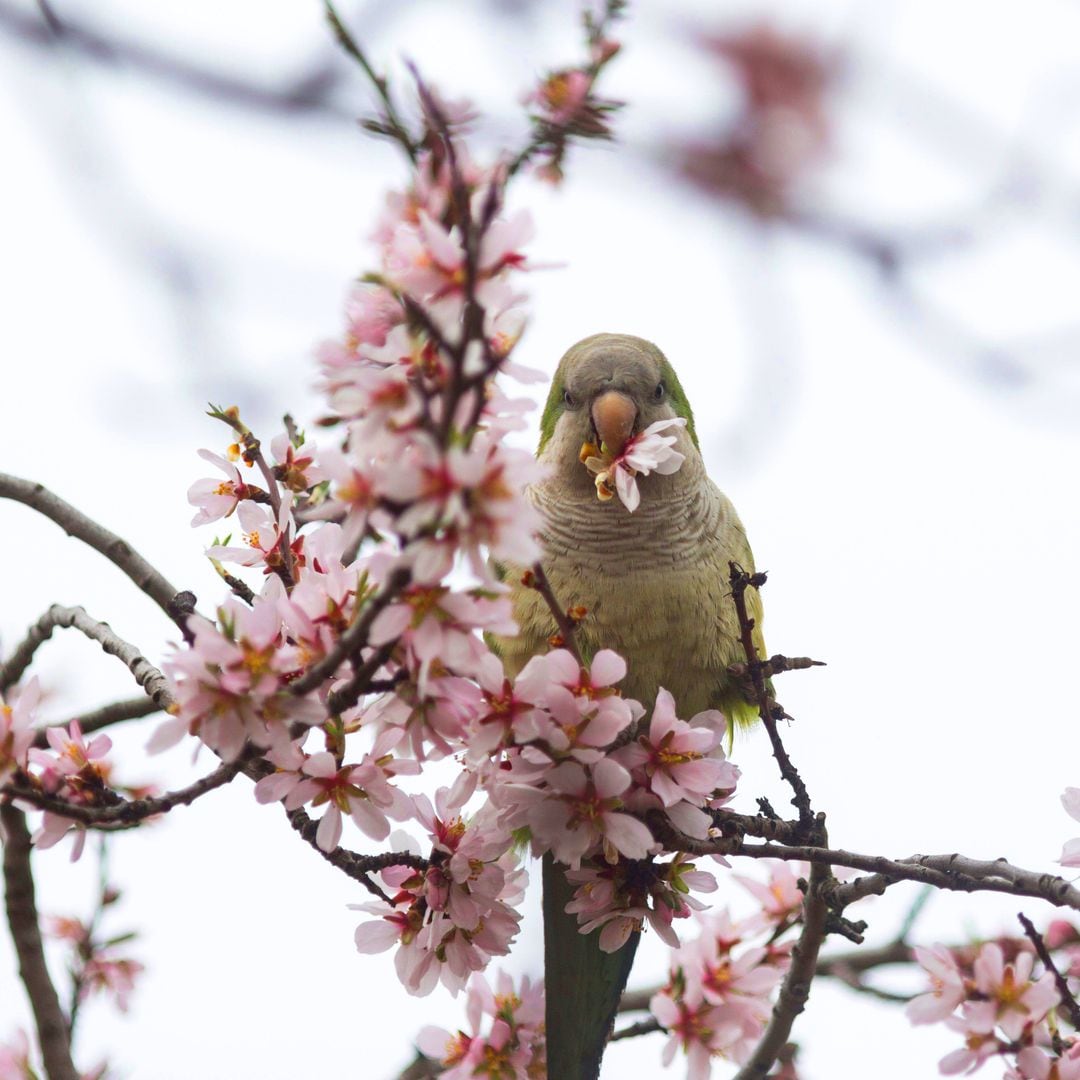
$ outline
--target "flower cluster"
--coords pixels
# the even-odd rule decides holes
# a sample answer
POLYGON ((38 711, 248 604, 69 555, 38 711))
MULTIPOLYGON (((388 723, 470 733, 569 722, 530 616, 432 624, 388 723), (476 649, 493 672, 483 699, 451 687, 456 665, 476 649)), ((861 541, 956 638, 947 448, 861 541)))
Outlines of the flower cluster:
POLYGON ((1080 1076, 1076 1059, 1080 1051, 1068 1047, 1060 1038, 1052 1039, 1051 1013, 1061 1000, 1052 972, 1047 971, 1035 978, 1035 955, 1027 941, 987 942, 976 950, 951 950, 941 946, 915 949, 916 959, 930 977, 930 988, 907 1005, 908 1018, 917 1024, 943 1021, 963 1038, 963 1046, 942 1058, 939 1070, 946 1076, 973 1071, 989 1059, 1001 1055, 1016 1056, 1008 1075, 1021 1080, 1045 1080, 1050 1077, 1080 1076))
POLYGON ((476 1076, 497 1077, 501 1080, 541 1080, 547 1076, 544 1037, 544 993, 542 984, 532 984, 526 976, 517 990, 510 976, 499 972, 493 990, 481 975, 474 975, 469 982, 467 1000, 467 1019, 471 1034, 460 1030, 454 1033, 432 1026, 421 1029, 416 1044, 425 1055, 442 1066, 444 1080, 467 1080, 476 1076))
MULTIPOLYGON (((388 901, 355 905, 356 909, 379 917, 376 921, 361 924, 354 937, 359 952, 372 953, 396 946, 395 965, 403 984, 412 994, 428 994, 440 980, 455 994, 473 973, 483 971, 492 956, 508 954, 522 916, 512 907, 522 898, 527 878, 511 848, 512 838, 489 805, 467 821, 458 813, 472 786, 467 782, 439 791, 434 808, 424 795, 413 797, 414 815, 429 835, 431 854, 423 871, 399 864, 382 871, 383 880, 396 891, 388 901)), ((418 847, 406 839, 407 849, 418 847)))
POLYGON ((701 935, 675 951, 668 983, 651 999, 650 1010, 670 1036, 662 1060, 668 1065, 680 1048, 688 1057, 688 1080, 709 1080, 713 1058, 744 1062, 763 1032, 772 1009, 771 995, 790 963, 790 943, 779 940, 794 924, 797 906, 788 900, 795 874, 785 864, 771 864, 769 885, 746 882, 757 899, 770 898, 753 917, 735 922, 726 911, 700 918, 701 935))

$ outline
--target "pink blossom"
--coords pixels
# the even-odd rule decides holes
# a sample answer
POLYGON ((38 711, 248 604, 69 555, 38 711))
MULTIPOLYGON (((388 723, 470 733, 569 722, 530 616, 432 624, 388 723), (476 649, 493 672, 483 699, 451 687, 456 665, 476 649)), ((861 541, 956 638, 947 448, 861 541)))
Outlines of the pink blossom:
POLYGON ((619 796, 630 786, 630 774, 614 761, 604 758, 589 767, 574 761, 566 761, 545 773, 545 790, 529 789, 518 792, 525 821, 532 830, 534 851, 552 851, 556 859, 576 869, 585 853, 597 844, 603 844, 606 856, 614 860, 616 851, 631 859, 644 859, 655 842, 645 823, 619 810, 623 804, 619 796))
POLYGON ((911 1023, 918 1024, 942 1021, 951 1014, 968 997, 968 987, 951 951, 942 945, 936 945, 929 949, 918 947, 914 949, 915 958, 931 978, 931 990, 914 998, 906 1007, 906 1013, 911 1023))
POLYGON ((207 549, 208 557, 245 566, 263 566, 263 572, 269 574, 283 567, 285 563, 283 547, 288 550, 291 564, 302 564, 303 537, 297 537, 295 541, 289 542, 292 496, 287 492, 282 501, 276 518, 271 508, 246 501, 240 504, 237 515, 244 530, 243 538, 247 546, 241 547, 216 544, 207 549))
POLYGON ((13 704, 8 704, 0 700, 0 783, 4 783, 16 769, 25 769, 27 765, 27 755, 35 737, 34 715, 40 698, 40 685, 35 675, 21 687, 13 704))
POLYGON ((544 1041, 544 1007, 542 986, 534 986, 525 977, 517 991, 509 977, 500 972, 494 992, 480 974, 471 977, 468 986, 467 1019, 471 1035, 462 1030, 452 1034, 440 1028, 427 1026, 419 1033, 417 1044, 423 1053, 444 1066, 444 1080, 469 1080, 478 1075, 486 1075, 504 1080, 527 1080, 545 1074, 544 1041), (488 1032, 484 1031, 484 1019, 491 1020, 488 1032))
POLYGON ((798 884, 800 873, 805 879, 810 869, 803 863, 790 864, 784 861, 768 859, 759 861, 769 872, 769 882, 765 884, 736 874, 736 879, 762 904, 762 910, 759 920, 772 924, 782 924, 794 920, 802 911, 803 894, 798 884))
POLYGON ((649 475, 653 470, 665 476, 678 471, 686 456, 673 448, 678 438, 674 435, 660 435, 661 432, 673 426, 686 426, 685 418, 677 417, 657 421, 627 441, 620 454, 613 456, 600 447, 599 455, 586 456, 584 464, 594 474, 598 498, 607 501, 616 494, 629 512, 634 512, 640 503, 640 494, 636 480, 636 475, 649 475))
POLYGON ((738 770, 726 761, 720 745, 725 727, 723 716, 714 710, 696 715, 690 724, 676 718, 674 699, 668 691, 660 687, 647 734, 640 735, 636 741, 616 751, 613 757, 631 772, 641 785, 657 796, 664 807, 669 808, 684 800, 701 807, 717 788, 732 789, 737 782, 738 770))
POLYGON ((207 450, 198 450, 199 456, 220 468, 225 475, 226 480, 202 479, 197 481, 188 489, 187 498, 189 503, 199 508, 191 523, 194 528, 230 516, 241 501, 256 498, 266 499, 266 494, 263 490, 244 481, 238 468, 229 461, 207 450))
POLYGON ((18 1029, 5 1043, 0 1043, 0 1080, 36 1080, 39 1075, 32 1065, 30 1043, 25 1031, 18 1029))
POLYGON ((1038 1023, 1060 1000, 1052 973, 1046 972, 1036 981, 1030 980, 1035 957, 1029 952, 1020 952, 1013 963, 1006 965, 1001 947, 993 941, 983 945, 974 964, 974 986, 985 999, 965 1002, 963 1010, 964 1022, 968 1030, 980 1034, 989 1034, 999 1027, 1009 1041, 1017 1040, 1027 1025, 1038 1023))
POLYGON ((300 494, 320 483, 326 478, 321 468, 316 464, 317 448, 315 444, 305 440, 296 445, 287 434, 278 434, 271 442, 271 450, 274 458, 273 473, 280 484, 294 494, 300 494))
POLYGON ((220 627, 196 615, 188 620, 195 641, 191 647, 177 650, 165 664, 177 701, 177 715, 156 732, 149 745, 152 751, 164 749, 189 732, 198 736, 227 760, 235 759, 247 739, 264 748, 285 737, 285 725, 293 720, 308 724, 322 722, 326 713, 315 697, 301 697, 288 692, 287 684, 301 662, 297 649, 286 643, 279 607, 280 593, 271 592, 249 608, 230 597, 219 611, 220 627))
MULTIPOLYGON (((1076 820, 1080 820, 1080 788, 1068 787, 1060 798, 1067 813, 1076 820)), ((1073 867, 1080 867, 1080 837, 1068 841, 1064 846, 1059 862, 1064 866, 1073 867)))

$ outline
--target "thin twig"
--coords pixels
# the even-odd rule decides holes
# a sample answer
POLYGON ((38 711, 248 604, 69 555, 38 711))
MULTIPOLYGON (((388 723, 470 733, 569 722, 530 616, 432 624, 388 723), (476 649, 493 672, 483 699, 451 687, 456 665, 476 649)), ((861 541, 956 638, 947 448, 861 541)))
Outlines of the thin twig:
POLYGON ((614 1032, 609 1038, 608 1043, 665 1030, 656 1018, 650 1018, 629 1025, 624 1028, 614 1032))
POLYGON ((782 777, 792 788, 794 795, 792 802, 797 809, 800 823, 808 831, 815 819, 806 787, 789 757, 780 738, 774 713, 777 706, 766 685, 761 659, 757 654, 752 635, 755 623, 748 613, 745 597, 747 587, 761 588, 767 576, 763 573, 749 574, 734 562, 729 562, 730 583, 740 629, 740 637, 758 703, 760 716, 768 734, 782 777))
POLYGON ((167 579, 125 541, 85 515, 38 483, 0 472, 0 498, 8 498, 22 503, 37 511, 56 523, 69 535, 79 539, 114 563, 121 570, 171 618, 169 606, 178 591, 167 579))
POLYGON ((72 1060, 68 1024, 46 965, 37 909, 31 862, 31 841, 24 814, 8 803, 0 806, 0 826, 4 831, 3 864, 7 916, 19 965, 19 971, 33 1011, 42 1057, 49 1080, 80 1080, 72 1060))
POLYGON ((318 846, 316 837, 319 821, 312 820, 302 808, 287 812, 288 821, 302 838, 328 862, 361 884, 381 900, 390 903, 390 897, 371 879, 370 874, 392 866, 408 866, 418 870, 425 870, 428 866, 427 860, 407 852, 392 852, 374 856, 362 856, 339 846, 328 853, 318 846))
POLYGON ((576 640, 575 627, 567 613, 559 604, 541 563, 536 562, 526 576, 526 584, 537 591, 544 600, 556 624, 563 647, 570 651, 581 666, 586 666, 576 640))
POLYGON ((204 795, 232 781, 244 768, 246 761, 239 760, 223 763, 210 773, 185 787, 159 796, 142 798, 104 806, 90 806, 72 803, 27 785, 13 782, 0 786, 0 793, 91 827, 106 826, 117 828, 134 827, 147 819, 167 812, 179 805, 189 805, 204 795))
POLYGON ((404 124, 390 95, 387 80, 376 73, 366 54, 344 25, 330 0, 323 0, 326 17, 341 48, 358 63, 373 86, 382 104, 382 126, 366 124, 366 129, 390 138, 397 142, 413 165, 418 161, 420 147, 404 124))
POLYGON ((826 866, 816 865, 811 868, 809 884, 803 903, 803 929, 800 937, 793 947, 790 966, 785 976, 768 1027, 750 1058, 737 1073, 734 1080, 757 1080, 766 1076, 787 1042, 795 1019, 804 1010, 816 970, 818 953, 825 936, 828 907, 821 892, 832 875, 826 866))
POLYGON ((1052 974, 1061 999, 1061 1005, 1068 1013, 1070 1022, 1074 1028, 1080 1029, 1080 1007, 1066 979, 1057 967, 1046 946, 1045 942, 1032 923, 1022 912, 1017 915, 1026 935, 1032 943, 1039 958, 1047 971, 1052 974))
POLYGON ((347 115, 335 102, 333 92, 339 81, 338 71, 328 58, 312 62, 306 70, 278 89, 241 80, 226 72, 194 64, 181 56, 158 50, 144 40, 126 39, 71 19, 41 18, 0 2, 0 24, 6 35, 41 50, 64 47, 99 65, 130 70, 208 99, 216 105, 224 104, 247 111, 254 109, 271 114, 286 115, 315 112, 343 118, 347 115))

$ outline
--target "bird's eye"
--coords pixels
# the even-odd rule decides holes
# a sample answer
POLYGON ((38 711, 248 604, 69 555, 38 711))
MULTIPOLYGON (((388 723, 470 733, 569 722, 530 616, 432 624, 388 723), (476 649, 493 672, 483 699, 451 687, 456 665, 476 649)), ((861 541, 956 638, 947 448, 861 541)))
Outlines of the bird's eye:
POLYGON ((666 389, 664 382, 660 381, 657 385, 653 393, 654 400, 660 401, 665 397, 666 389))
POLYGON ((568 390, 564 389, 562 397, 563 397, 563 401, 566 406, 572 408, 576 406, 576 400, 568 390))

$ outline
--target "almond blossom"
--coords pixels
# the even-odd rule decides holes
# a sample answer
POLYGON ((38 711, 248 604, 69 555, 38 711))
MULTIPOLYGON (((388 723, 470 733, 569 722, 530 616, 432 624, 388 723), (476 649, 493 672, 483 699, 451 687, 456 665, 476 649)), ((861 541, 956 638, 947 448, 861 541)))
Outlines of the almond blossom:
POLYGON ((711 756, 721 745, 726 724, 722 715, 714 710, 698 714, 689 724, 676 718, 674 698, 667 690, 659 688, 648 731, 632 743, 616 751, 614 757, 668 808, 683 800, 701 806, 717 788, 734 788, 739 772, 723 758, 723 750, 716 756, 711 756))
POLYGON ((908 1004, 905 1011, 912 1023, 918 1024, 941 1021, 952 1014, 955 1010, 968 996, 968 984, 957 963, 953 953, 942 945, 936 945, 931 948, 916 947, 914 951, 915 959, 930 976, 931 986, 929 991, 914 998, 908 1004))
POLYGON ((27 755, 35 737, 34 716, 41 692, 38 680, 34 675, 19 690, 13 704, 9 704, 0 699, 0 783, 5 783, 17 769, 26 769, 27 755))
POLYGON ((520 989, 516 989, 510 977, 500 971, 493 991, 482 975, 473 975, 468 984, 467 1019, 471 1035, 462 1030, 454 1033, 432 1026, 421 1029, 416 1044, 425 1055, 442 1065, 444 1080, 465 1080, 484 1075, 502 1080, 531 1080, 546 1073, 544 1050, 544 997, 542 984, 533 985, 527 977, 522 978, 520 989), (483 1032, 485 1019, 490 1021, 487 1032, 483 1032))
POLYGON ((199 508, 198 512, 190 523, 195 527, 229 517, 241 502, 248 500, 264 501, 267 497, 266 492, 256 486, 247 484, 243 479, 239 469, 231 462, 207 450, 203 449, 198 451, 199 456, 217 466, 226 476, 226 480, 202 479, 192 484, 187 493, 188 503, 199 508))
MULTIPOLYGON (((1063 866, 1072 867, 1080 867, 1080 837, 1066 841, 1059 861, 1063 866)), ((1080 788, 1068 787, 1061 797, 1062 804, 1068 814, 1076 820, 1080 821, 1080 788)))
POLYGON ((674 435, 661 435, 662 432, 674 426, 686 426, 685 418, 677 417, 657 421, 629 439, 619 455, 612 455, 602 447, 598 448, 587 442, 582 449, 582 460, 589 472, 594 474, 598 499, 605 501, 612 499, 616 494, 629 512, 633 513, 640 504, 640 494, 636 479, 638 475, 648 475, 654 471, 663 475, 674 474, 681 466, 686 456, 673 448, 678 438, 674 435))
POLYGON ((1020 952, 1013 963, 1006 964, 1001 947, 993 941, 984 945, 974 963, 974 987, 981 996, 981 1000, 969 1000, 963 1006, 964 1023, 970 1031, 987 1035, 998 1027, 1009 1041, 1017 1040, 1026 1026, 1040 1021, 1060 1000, 1052 973, 1046 972, 1037 981, 1031 979, 1035 958, 1031 952, 1020 952))
POLYGON ((597 845, 602 845, 607 859, 614 862, 618 852, 630 859, 643 859, 655 843, 647 825, 621 810, 623 803, 620 797, 631 784, 630 774, 613 760, 604 759, 587 766, 575 761, 565 761, 544 774, 542 787, 517 786, 518 810, 512 819, 531 828, 534 852, 551 851, 557 860, 577 870, 585 853, 597 845))

